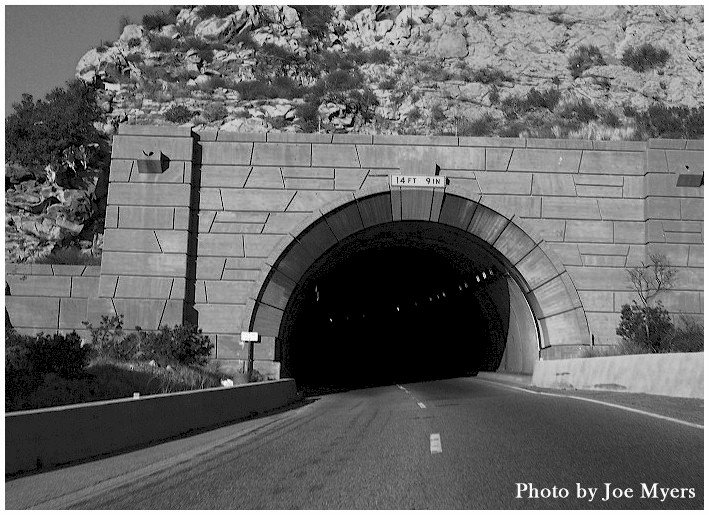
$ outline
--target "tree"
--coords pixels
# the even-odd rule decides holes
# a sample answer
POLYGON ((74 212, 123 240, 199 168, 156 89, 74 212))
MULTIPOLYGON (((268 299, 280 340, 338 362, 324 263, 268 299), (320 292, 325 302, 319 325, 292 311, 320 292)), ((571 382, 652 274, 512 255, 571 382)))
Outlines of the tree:
POLYGON ((61 161, 63 151, 71 147, 90 146, 96 143, 102 143, 100 151, 93 156, 93 166, 101 166, 108 157, 108 148, 101 133, 93 124, 102 119, 102 112, 96 102, 94 87, 80 80, 75 80, 67 83, 66 88, 55 88, 42 100, 35 101, 31 95, 24 94, 21 102, 13 104, 14 112, 6 118, 6 161, 22 165, 31 169, 42 168, 51 163, 61 161))
POLYGON ((615 333, 626 339, 639 343, 656 351, 662 347, 665 336, 669 334, 674 327, 667 311, 662 305, 661 301, 653 302, 659 293, 671 289, 677 270, 671 266, 666 256, 659 254, 652 254, 648 265, 643 262, 639 265, 628 270, 629 281, 640 301, 633 300, 632 305, 626 304, 622 306, 621 315, 621 321, 615 333))

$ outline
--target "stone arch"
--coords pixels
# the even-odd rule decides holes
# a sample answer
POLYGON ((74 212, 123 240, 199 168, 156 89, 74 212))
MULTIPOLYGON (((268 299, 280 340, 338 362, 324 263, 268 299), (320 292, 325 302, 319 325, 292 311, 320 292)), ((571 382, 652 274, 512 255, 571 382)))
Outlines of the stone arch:
POLYGON ((450 185, 446 189, 424 188, 399 188, 386 185, 349 193, 317 210, 289 233, 271 253, 252 289, 244 314, 243 327, 269 337, 278 337, 288 301, 303 276, 319 257, 339 242, 356 233, 377 225, 400 221, 417 220, 439 223, 460 229, 483 241, 491 252, 505 264, 505 268, 520 290, 535 320, 539 343, 539 357, 543 359, 552 348, 565 346, 577 348, 590 343, 588 324, 579 295, 565 267, 540 235, 512 212, 490 204, 486 197, 450 185))

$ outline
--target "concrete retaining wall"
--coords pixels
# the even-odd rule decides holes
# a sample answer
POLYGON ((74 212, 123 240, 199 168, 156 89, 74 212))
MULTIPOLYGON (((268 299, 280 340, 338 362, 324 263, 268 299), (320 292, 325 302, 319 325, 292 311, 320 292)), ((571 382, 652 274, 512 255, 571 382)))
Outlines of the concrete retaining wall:
POLYGON ((536 364, 532 380, 534 386, 559 389, 610 390, 690 398, 704 398, 704 353, 691 353, 651 354, 539 361, 536 364))
POLYGON ((49 467, 130 449, 197 430, 216 426, 288 405, 297 398, 295 382, 291 379, 188 392, 148 396, 137 399, 125 399, 5 414, 5 473, 10 474, 37 469, 39 465, 49 467))

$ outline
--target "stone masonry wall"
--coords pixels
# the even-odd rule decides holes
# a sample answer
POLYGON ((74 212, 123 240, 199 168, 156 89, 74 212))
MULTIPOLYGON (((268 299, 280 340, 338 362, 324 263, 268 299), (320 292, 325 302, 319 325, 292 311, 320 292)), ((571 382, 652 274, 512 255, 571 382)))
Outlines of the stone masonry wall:
MULTIPOLYGON (((618 142, 489 138, 268 133, 193 132, 187 127, 122 126, 114 141, 106 229, 106 240, 97 302, 89 304, 88 318, 96 321, 101 313, 121 312, 126 315, 126 328, 137 324, 147 329, 192 320, 214 339, 215 357, 243 368, 248 352, 238 340, 252 288, 269 255, 282 239, 316 210, 364 187, 388 185, 389 174, 418 173, 417 163, 436 164, 453 186, 484 197, 486 204, 516 214, 541 235, 566 268, 580 296, 596 344, 614 343, 621 305, 632 298, 626 271, 655 252, 666 254, 678 271, 675 289, 662 299, 671 313, 703 317, 703 187, 676 187, 679 174, 703 174, 703 141, 653 140, 646 142, 618 142), (160 175, 137 174, 137 160, 145 149, 161 150, 170 160, 169 168, 160 175)), ((255 347, 255 368, 274 373, 275 339, 267 337, 255 347)), ((552 350, 547 357, 567 357, 552 350)))
POLYGON ((76 331, 83 335, 88 334, 82 322, 87 320, 87 308, 90 298, 96 298, 99 284, 100 266, 93 266, 18 264, 5 264, 6 288, 5 295, 6 317, 10 319, 12 326, 20 332, 26 334, 47 333, 76 331))

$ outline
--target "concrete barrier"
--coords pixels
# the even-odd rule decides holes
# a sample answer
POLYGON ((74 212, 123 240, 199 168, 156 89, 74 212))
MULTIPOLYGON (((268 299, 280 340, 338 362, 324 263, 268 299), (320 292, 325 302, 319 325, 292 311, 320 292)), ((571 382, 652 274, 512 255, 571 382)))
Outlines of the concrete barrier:
POLYGON ((536 365, 532 379, 533 386, 559 389, 610 390, 690 398, 703 398, 704 364, 704 353, 690 353, 649 354, 539 361, 536 365))
POLYGON ((186 434, 192 431, 209 428, 288 405, 297 399, 295 380, 289 379, 185 392, 147 396, 135 399, 123 399, 5 414, 5 475, 64 464, 139 447, 154 442, 186 434))

